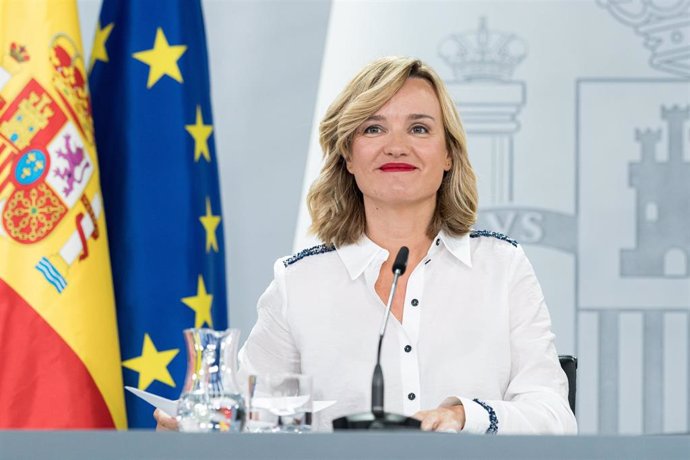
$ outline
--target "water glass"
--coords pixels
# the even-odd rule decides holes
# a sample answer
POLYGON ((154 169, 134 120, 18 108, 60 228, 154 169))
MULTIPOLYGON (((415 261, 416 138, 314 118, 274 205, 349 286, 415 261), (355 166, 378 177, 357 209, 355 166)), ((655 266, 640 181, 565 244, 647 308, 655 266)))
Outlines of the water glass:
POLYGON ((263 374, 261 375, 250 375, 248 379, 248 408, 245 430, 249 432, 267 432, 302 433, 311 431, 312 417, 312 380, 310 376, 299 374, 263 374))

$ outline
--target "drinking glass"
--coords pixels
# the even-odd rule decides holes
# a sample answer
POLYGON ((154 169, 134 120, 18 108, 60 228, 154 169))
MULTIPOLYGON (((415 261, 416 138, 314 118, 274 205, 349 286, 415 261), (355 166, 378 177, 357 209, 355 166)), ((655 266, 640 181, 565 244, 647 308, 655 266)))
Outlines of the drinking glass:
POLYGON ((261 375, 250 375, 248 379, 248 411, 246 423, 246 431, 253 432, 269 432, 302 433, 311 431, 312 415, 312 381, 311 376, 300 374, 265 374, 261 375))

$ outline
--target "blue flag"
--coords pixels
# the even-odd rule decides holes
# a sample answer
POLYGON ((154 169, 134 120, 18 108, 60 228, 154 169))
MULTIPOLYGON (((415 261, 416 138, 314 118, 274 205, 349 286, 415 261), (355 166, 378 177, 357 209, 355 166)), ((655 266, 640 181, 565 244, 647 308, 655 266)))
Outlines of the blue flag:
MULTIPOLYGON (((208 65, 202 9, 199 0, 104 0, 91 56, 89 81, 92 94, 93 115, 113 273, 124 381, 128 385, 174 399, 178 397, 184 384, 187 362, 182 330, 191 327, 210 327, 223 330, 227 326, 223 226, 210 98, 208 65)), ((136 428, 155 426, 152 407, 127 392, 126 399, 129 427, 136 428)))

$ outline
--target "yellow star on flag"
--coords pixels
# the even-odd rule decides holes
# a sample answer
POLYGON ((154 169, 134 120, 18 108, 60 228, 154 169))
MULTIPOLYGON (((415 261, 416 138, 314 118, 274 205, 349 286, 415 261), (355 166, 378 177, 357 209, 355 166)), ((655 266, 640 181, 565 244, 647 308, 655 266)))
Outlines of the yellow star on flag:
POLYGON ((149 335, 145 333, 142 350, 142 354, 138 357, 127 360, 122 362, 123 367, 133 370, 139 373, 138 389, 145 390, 155 380, 159 381, 172 387, 175 387, 175 383, 167 367, 172 360, 178 353, 180 349, 174 349, 158 351, 155 346, 149 335))
POLYGON ((195 328, 201 328, 205 322, 209 327, 213 327, 211 313, 211 308, 213 299, 213 295, 206 292, 206 289, 203 278, 200 274, 198 278, 197 295, 183 298, 180 300, 195 312, 195 328))
POLYGON ((101 27, 100 20, 97 25, 97 29, 95 34, 93 47, 91 54, 89 67, 91 70, 97 60, 107 63, 109 60, 106 47, 106 43, 111 33, 115 23, 111 23, 102 28, 101 27))
POLYGON ((221 221, 221 216, 212 214, 210 199, 206 196, 206 214, 200 217, 199 219, 205 230, 206 234, 206 252, 209 253, 212 248, 215 252, 219 252, 216 235, 216 230, 221 221))
POLYGON ((208 140, 213 130, 212 125, 206 125, 204 124, 200 106, 197 104, 196 111, 196 120, 194 125, 185 125, 186 130, 194 139, 195 144, 194 161, 197 162, 202 154, 207 163, 211 161, 209 151, 208 140))
POLYGON ((170 46, 162 29, 160 26, 157 30, 153 48, 151 49, 133 53, 134 58, 150 66, 149 71, 147 85, 148 90, 161 78, 165 75, 167 75, 182 84, 183 79, 177 62, 187 49, 187 45, 176 45, 170 46))

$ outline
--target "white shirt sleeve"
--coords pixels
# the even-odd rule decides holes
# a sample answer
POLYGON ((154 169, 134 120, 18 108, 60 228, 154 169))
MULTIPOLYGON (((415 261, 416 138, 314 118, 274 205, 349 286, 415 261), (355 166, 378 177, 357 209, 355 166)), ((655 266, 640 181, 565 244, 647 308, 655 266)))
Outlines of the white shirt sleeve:
POLYGON ((567 401, 568 386, 566 377, 560 366, 554 343, 550 317, 535 273, 522 248, 518 246, 512 264, 509 290, 511 363, 510 381, 502 400, 480 400, 469 397, 459 397, 464 406, 466 418, 464 431, 473 433, 514 434, 576 434, 578 425, 567 401))
POLYGON ((281 259, 274 264, 274 279, 260 298, 257 306, 258 318, 247 340, 239 353, 240 380, 245 381, 247 376, 251 374, 284 373, 300 373, 300 357, 299 352, 293 340, 286 317, 286 308, 287 304, 285 284, 285 268, 281 259))

